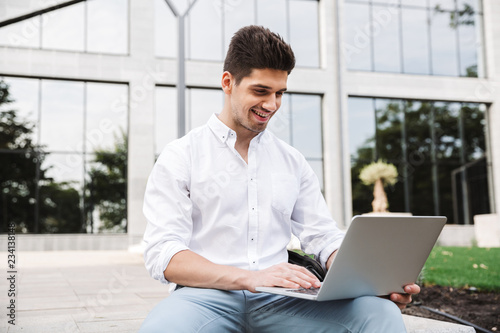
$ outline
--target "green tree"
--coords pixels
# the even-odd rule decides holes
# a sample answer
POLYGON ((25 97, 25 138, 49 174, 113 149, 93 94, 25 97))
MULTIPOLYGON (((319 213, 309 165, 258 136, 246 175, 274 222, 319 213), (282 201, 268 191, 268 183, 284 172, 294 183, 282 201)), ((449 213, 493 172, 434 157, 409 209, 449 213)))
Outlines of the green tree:
POLYGON ((48 154, 43 151, 43 147, 33 144, 33 138, 34 124, 18 116, 17 111, 10 109, 10 105, 13 101, 9 93, 9 86, 4 80, 0 80, 0 208, 0 232, 7 232, 8 223, 15 223, 17 232, 22 233, 30 232, 43 233, 82 232, 82 219, 80 205, 80 195, 70 182, 58 183, 46 175, 51 166, 43 168, 42 164, 48 154))
MULTIPOLYGON (((2 233, 6 232, 8 223, 15 222, 18 233, 33 229, 35 217, 36 188, 37 168, 40 160, 32 141, 33 125, 17 116, 16 111, 9 109, 9 105, 12 101, 9 92, 9 87, 4 81, 0 79, 0 186, 1 190, 0 201, 0 228, 2 233)), ((41 177, 45 171, 40 170, 41 177)))
POLYGON ((109 150, 99 149, 94 152, 95 156, 91 167, 87 174, 86 201, 86 212, 87 220, 93 227, 95 223, 94 214, 94 210, 97 209, 101 226, 99 231, 108 230, 119 232, 126 232, 127 207, 126 203, 127 189, 127 135, 122 132, 121 137, 117 140, 113 149, 109 150))

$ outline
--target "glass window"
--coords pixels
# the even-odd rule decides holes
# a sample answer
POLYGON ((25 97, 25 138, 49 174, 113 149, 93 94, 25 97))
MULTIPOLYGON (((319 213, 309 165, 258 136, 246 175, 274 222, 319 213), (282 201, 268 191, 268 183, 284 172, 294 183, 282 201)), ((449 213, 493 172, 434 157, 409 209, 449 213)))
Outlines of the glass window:
POLYGON ((400 42, 399 27, 399 12, 395 11, 388 11, 386 6, 380 6, 372 5, 372 14, 373 20, 372 29, 374 49, 374 61, 375 71, 401 72, 400 42))
POLYGON ((428 32, 427 15, 427 11, 422 9, 406 8, 402 8, 402 32, 403 50, 404 72, 414 74, 430 74, 428 32))
POLYGON ((177 91, 175 87, 156 87, 155 92, 155 153, 157 157, 160 154, 166 144, 178 138, 178 128, 177 105, 177 91))
POLYGON ((83 2, 54 11, 52 11, 42 15, 42 48, 75 51, 84 51, 85 46, 84 44, 85 24, 84 20, 85 16, 85 2, 83 2))
POLYGON ((127 133, 127 113, 128 115, 127 105, 122 101, 127 99, 128 94, 126 85, 122 84, 92 83, 87 83, 86 88, 86 138, 85 142, 86 146, 86 151, 89 152, 96 150, 113 150, 117 142, 121 140, 123 135, 127 133))
POLYGON ((154 6, 155 10, 155 56, 175 58, 177 56, 177 39, 178 33, 177 24, 177 20, 172 12, 164 0, 155 0, 154 6))
POLYGON ((310 95, 292 94, 291 97, 292 121, 292 145, 296 148, 307 158, 322 158, 323 154, 322 149, 321 112, 321 96, 315 95, 310 95))
POLYGON ((457 9, 460 11, 469 12, 467 11, 471 10, 475 12, 479 12, 482 11, 481 2, 481 0, 457 0, 457 9))
POLYGON ((52 233, 107 231, 120 232, 126 229, 126 208, 127 134, 128 90, 126 85, 50 80, 11 78, 7 77, 5 86, 0 79, 0 96, 8 96, 14 102, 6 104, 0 97, 0 126, 13 129, 11 137, 1 136, 0 146, 10 146, 15 152, 0 152, 0 158, 4 163, 0 163, 0 188, 10 188, 0 199, 0 203, 10 203, 9 211, 0 214, 1 219, 7 218, 15 221, 19 232, 52 233), (93 215, 102 223, 98 229, 92 229, 93 215), (33 133, 40 133, 40 145, 36 147, 33 133), (9 170, 3 170, 1 166, 6 166, 9 170), (84 178, 87 185, 84 189, 84 178))
POLYGON ((222 112, 224 94, 221 89, 196 89, 192 88, 188 90, 188 101, 189 119, 186 124, 190 124, 190 129, 192 129, 201 126, 207 123, 212 114, 222 112))
MULTIPOLYGON (((485 105, 472 103, 466 104, 445 102, 409 101, 375 99, 377 121, 376 130, 372 131, 375 142, 376 156, 373 160, 380 158, 395 165, 398 170, 398 182, 393 186, 386 186, 390 212, 406 211, 416 215, 446 215, 450 223, 473 223, 473 215, 490 213, 488 183, 488 173, 485 155, 485 132, 486 128, 485 113, 485 105)), ((353 214, 371 212, 372 188, 362 184, 359 179, 360 169, 372 161, 370 154, 361 155, 362 152, 369 152, 372 146, 364 145, 361 149, 357 147, 357 155, 351 153, 351 178, 352 184, 353 214)), ((349 102, 349 123, 361 123, 358 118, 361 109, 369 110, 369 104, 373 99, 350 97, 349 102)), ((351 126, 349 136, 351 143, 356 141, 359 135, 358 126, 351 126)))
POLYGON ((224 11, 223 15, 224 19, 224 33, 225 37, 224 44, 224 54, 226 54, 229 46, 230 41, 235 32, 241 28, 245 26, 255 24, 255 15, 254 17, 255 10, 253 1, 224 1, 224 11))
POLYGON ((32 18, 0 28, 0 45, 12 46, 17 47, 25 47, 36 48, 40 47, 40 16, 32 18))
POLYGON ((289 0, 290 22, 290 43, 295 53, 297 66, 314 67, 319 67, 319 42, 318 19, 318 1, 289 0))
POLYGON ((291 130, 292 116, 290 108, 291 101, 290 103, 291 94, 284 94, 282 98, 282 103, 277 113, 273 116, 268 125, 268 129, 279 138, 287 143, 291 145, 292 144, 291 137, 291 130))
POLYGON ((272 31, 279 34, 281 36, 287 41, 289 40, 288 36, 287 27, 287 0, 257 0, 257 24, 268 28, 272 31))
POLYGON ((368 98, 361 98, 352 97, 348 99, 349 120, 349 142, 351 159, 358 159, 368 161, 375 160, 375 132, 376 128, 374 106, 373 100, 368 98))
POLYGON ((77 233, 82 231, 82 212, 81 207, 83 176, 83 160, 82 155, 76 154, 45 154, 41 168, 46 170, 46 179, 39 182, 39 215, 40 223, 39 232, 44 233, 77 233))
POLYGON ((376 146, 377 154, 376 158, 388 161, 396 162, 403 158, 402 144, 401 144, 403 137, 403 128, 404 116, 402 112, 402 106, 400 100, 375 99, 375 107, 377 131, 377 137, 376 146))
POLYGON ((429 0, 429 4, 431 9, 451 10, 455 10, 455 0, 429 0))
POLYGON ((480 28, 478 27, 480 20, 478 15, 471 14, 470 16, 463 16, 459 18, 458 32, 459 36, 460 64, 460 75, 463 76, 474 77, 483 76, 483 73, 477 73, 482 70, 483 65, 478 63, 481 58, 477 55, 481 49, 481 43, 479 30, 480 28))
POLYGON ((95 1, 87 1, 87 46, 86 50, 90 52, 96 52, 122 54, 126 54, 128 50, 128 33, 123 33, 128 30, 128 0, 97 0, 95 1))
POLYGON ((342 48, 346 63, 347 68, 351 70, 372 70, 371 59, 371 48, 369 10, 369 6, 363 4, 351 3, 345 3, 344 28, 344 38, 342 48))
POLYGON ((434 12, 431 16, 431 40, 432 62, 432 70, 433 74, 441 75, 458 76, 457 35, 453 24, 451 12, 434 12))
POLYGON ((189 42, 187 54, 187 57, 191 59, 220 61, 223 59, 222 22, 220 14, 213 2, 209 1, 198 1, 192 8, 188 17, 189 27, 189 33, 185 33, 189 38, 189 42))
POLYGON ((466 162, 471 162, 485 157, 486 153, 485 133, 486 125, 485 113, 486 107, 484 104, 468 104, 466 103, 462 105, 461 112, 463 123, 464 149, 465 158, 466 162))
POLYGON ((41 119, 40 123, 41 143, 47 151, 56 151, 83 152, 83 142, 84 138, 83 134, 84 108, 84 84, 80 82, 76 82, 52 80, 42 80, 42 86, 41 109, 41 119))
POLYGON ((8 86, 9 98, 12 102, 4 105, 0 104, 0 111, 5 111, 14 110, 16 116, 20 121, 27 122, 32 130, 29 137, 33 145, 38 144, 38 127, 37 127, 39 119, 39 99, 38 101, 39 93, 39 81, 37 80, 20 78, 9 78, 4 79, 8 86))
POLYGON ((423 7, 427 7, 427 0, 401 0, 401 6, 414 6, 423 7))

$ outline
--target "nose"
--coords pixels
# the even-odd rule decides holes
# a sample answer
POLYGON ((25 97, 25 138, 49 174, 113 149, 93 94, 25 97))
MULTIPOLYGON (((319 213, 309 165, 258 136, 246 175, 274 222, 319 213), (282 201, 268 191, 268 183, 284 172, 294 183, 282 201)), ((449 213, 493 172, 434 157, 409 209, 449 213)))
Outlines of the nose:
POLYGON ((262 108, 270 112, 274 112, 277 111, 278 107, 279 107, 277 99, 275 95, 276 94, 269 94, 269 95, 266 99, 262 105, 262 108))

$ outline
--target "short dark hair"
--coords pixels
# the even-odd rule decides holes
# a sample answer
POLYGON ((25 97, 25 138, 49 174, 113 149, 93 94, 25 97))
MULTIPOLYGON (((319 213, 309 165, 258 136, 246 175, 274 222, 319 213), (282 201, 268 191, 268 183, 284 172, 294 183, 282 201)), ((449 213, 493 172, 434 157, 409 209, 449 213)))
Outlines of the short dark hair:
POLYGON ((261 26, 251 25, 242 28, 235 33, 231 40, 225 60, 223 70, 232 74, 235 78, 236 84, 239 84, 243 78, 250 75, 253 69, 273 69, 286 71, 290 74, 295 65, 295 57, 291 46, 285 42, 281 36, 261 26))

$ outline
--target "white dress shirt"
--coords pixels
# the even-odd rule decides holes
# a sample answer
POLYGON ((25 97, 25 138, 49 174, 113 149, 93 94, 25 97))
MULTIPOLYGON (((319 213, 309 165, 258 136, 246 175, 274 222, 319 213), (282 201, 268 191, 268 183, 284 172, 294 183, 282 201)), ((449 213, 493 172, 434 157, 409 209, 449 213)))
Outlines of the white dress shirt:
POLYGON ((322 195, 317 177, 303 156, 294 148, 277 138, 267 130, 253 138, 248 149, 248 165, 235 149, 236 133, 219 120, 216 115, 212 115, 207 124, 191 131, 187 135, 168 144, 159 157, 150 175, 145 193, 144 213, 148 222, 144 237, 146 247, 144 255, 146 267, 153 278, 168 284, 163 273, 173 256, 180 251, 188 249, 217 264, 228 265, 249 270, 260 270, 288 260, 286 248, 292 233, 300 239, 302 248, 306 253, 315 254, 324 266, 331 253, 339 247, 344 235, 332 218, 322 195))

